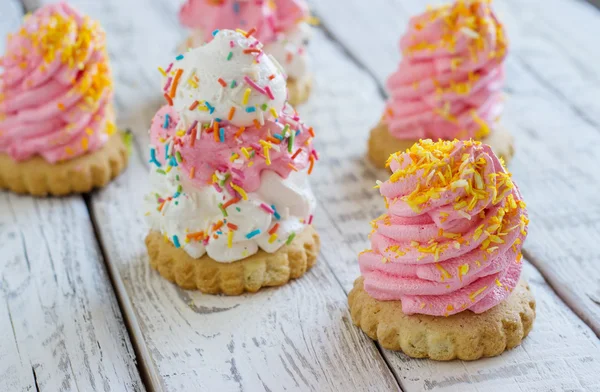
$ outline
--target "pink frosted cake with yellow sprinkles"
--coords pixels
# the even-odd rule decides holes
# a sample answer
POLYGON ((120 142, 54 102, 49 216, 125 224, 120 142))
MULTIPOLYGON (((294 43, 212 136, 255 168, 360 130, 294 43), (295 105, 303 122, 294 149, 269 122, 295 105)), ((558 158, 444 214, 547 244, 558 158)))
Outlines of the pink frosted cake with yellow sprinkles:
POLYGON ((535 302, 526 284, 521 278, 522 262, 521 247, 527 234, 528 219, 525 204, 511 176, 489 146, 473 141, 441 141, 421 140, 405 152, 393 154, 387 161, 393 173, 387 181, 378 183, 379 190, 385 201, 387 212, 372 222, 373 229, 370 235, 371 247, 358 256, 362 277, 357 280, 349 298, 353 318, 372 338, 377 339, 386 347, 402 350, 412 356, 446 360, 455 358, 470 359, 496 355, 520 343, 530 330, 535 316, 535 302), (371 313, 374 308, 382 309, 379 313, 371 313))
POLYGON ((503 109, 504 61, 508 52, 508 43, 504 27, 491 8, 491 0, 456 0, 453 4, 430 8, 422 14, 411 18, 407 31, 400 41, 402 59, 397 70, 389 78, 386 85, 389 96, 383 116, 379 124, 372 130, 369 145, 369 156, 372 162, 379 167, 384 167, 387 157, 392 153, 406 149, 419 139, 429 138, 433 140, 471 139, 480 140, 490 145, 496 154, 506 160, 513 156, 513 138, 500 126, 499 121, 503 109))
POLYGON ((311 19, 308 7, 305 0, 254 0, 250 1, 228 0, 211 1, 201 0, 187 0, 180 10, 179 17, 181 23, 190 29, 191 33, 182 50, 199 46, 212 38, 212 32, 219 29, 237 29, 250 32, 265 45, 265 52, 274 56, 284 69, 287 81, 289 95, 288 100, 294 106, 307 100, 310 92, 312 81, 307 46, 312 34, 309 23, 311 19))
POLYGON ((105 34, 99 24, 82 15, 65 3, 58 3, 43 7, 26 18, 20 30, 8 37, 7 50, 1 59, 0 90, 0 188, 8 188, 21 193, 61 195, 76 192, 84 192, 104 185, 124 168, 127 158, 126 149, 115 127, 112 106, 113 87, 105 44, 105 34))
POLYGON ((241 294, 245 291, 253 292, 265 286, 276 286, 303 275, 315 262, 319 247, 319 237, 311 225, 316 202, 307 179, 319 157, 313 145, 314 130, 303 123, 299 115, 286 101, 287 92, 284 72, 274 58, 263 52, 261 43, 251 35, 230 30, 215 31, 211 41, 176 58, 164 71, 163 91, 167 104, 155 116, 150 131, 151 192, 146 199, 147 215, 150 231, 146 241, 152 265, 166 278, 185 288, 196 289, 209 293, 241 294))

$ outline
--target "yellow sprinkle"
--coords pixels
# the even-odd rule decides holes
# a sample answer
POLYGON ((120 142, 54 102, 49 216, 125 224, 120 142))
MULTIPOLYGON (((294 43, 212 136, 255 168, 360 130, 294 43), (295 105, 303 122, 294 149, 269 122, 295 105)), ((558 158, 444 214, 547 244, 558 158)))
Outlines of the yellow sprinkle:
POLYGON ((241 150, 244 155, 247 159, 250 159, 250 155, 247 149, 245 148, 247 147, 242 147, 241 150))
POLYGON ((167 75, 165 71, 162 67, 158 67, 158 71, 165 77, 167 77, 167 75))
POLYGON ((278 117, 278 115, 276 111, 272 106, 270 109, 270 113, 271 113, 273 117, 277 119, 278 117))
POLYGON ((270 165, 271 163, 269 151, 269 150, 270 149, 265 146, 263 146, 263 153, 265 156, 265 161, 267 165, 270 165))
POLYGON ((436 268, 441 272, 441 275, 440 280, 443 282, 447 277, 447 279, 451 279, 452 277, 449 273, 449 272, 444 269, 440 264, 435 264, 436 268))
POLYGON ((108 122, 105 129, 105 133, 110 136, 114 134, 115 133, 117 129, 115 124, 111 122, 108 122))
POLYGON ((469 266, 468 264, 464 264, 458 267, 458 274, 459 278, 461 281, 462 283, 462 277, 466 275, 469 271, 469 266))
POLYGON ((233 231, 229 231, 228 234, 228 248, 232 248, 233 236, 234 235, 233 231))
POLYGON ((247 105, 248 103, 251 92, 251 89, 249 88, 248 87, 245 91, 242 102, 243 105, 247 105))
POLYGON ((83 137, 81 141, 82 149, 86 152, 89 146, 89 142, 87 137, 83 137))
POLYGON ((477 296, 481 294, 481 293, 487 289, 487 286, 483 286, 483 287, 476 291, 468 295, 473 302, 477 296))
POLYGON ((320 19, 314 16, 310 16, 306 18, 306 22, 311 25, 314 26, 318 26, 320 23, 320 19))
POLYGON ((269 238, 268 242, 271 243, 275 242, 275 241, 277 238, 278 237, 276 233, 273 233, 269 238))
POLYGON ((198 88, 199 87, 198 83, 194 80, 196 77, 197 76, 193 75, 188 79, 188 84, 191 84, 194 88, 198 88))
POLYGON ((240 187, 235 184, 231 183, 232 188, 235 190, 242 196, 243 200, 248 200, 248 197, 246 192, 240 187))

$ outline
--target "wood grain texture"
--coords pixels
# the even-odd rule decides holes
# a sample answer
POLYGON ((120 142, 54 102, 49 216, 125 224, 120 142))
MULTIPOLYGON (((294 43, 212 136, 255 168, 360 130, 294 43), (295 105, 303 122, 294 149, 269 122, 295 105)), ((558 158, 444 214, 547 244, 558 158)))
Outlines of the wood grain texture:
MULTIPOLYGON (((144 391, 135 364, 132 348, 94 235, 87 209, 81 196, 51 200, 18 196, 0 191, 0 391, 144 391)), ((13 0, 2 0, 0 6, 0 54, 4 52, 6 34, 17 30, 21 22, 22 6, 13 0)))
POLYGON ((95 216, 111 267, 122 283, 120 293, 130 301, 130 316, 139 326, 138 342, 146 353, 146 365, 152 378, 154 388, 172 391, 203 390, 306 390, 331 391, 356 388, 360 390, 397 390, 398 386, 373 343, 352 326, 346 304, 346 295, 322 259, 303 277, 278 288, 262 290, 258 293, 236 297, 213 296, 182 290, 163 279, 150 268, 143 240, 148 230, 142 218, 143 210, 133 207, 133 200, 140 200, 147 189, 148 166, 135 150, 129 171, 112 186, 100 192, 93 200, 95 216))
MULTIPOLYGON (((89 0, 70 2, 102 22, 109 35, 108 40, 117 82, 117 104, 121 126, 132 127, 137 139, 128 171, 113 184, 92 197, 93 211, 122 305, 129 319, 142 361, 147 370, 151 389, 172 391, 207 390, 382 390, 399 390, 398 384, 374 344, 352 325, 347 309, 345 292, 322 259, 304 277, 279 288, 263 290, 257 294, 238 297, 211 296, 182 290, 163 279, 150 268, 143 240, 148 230, 142 218, 144 212, 138 207, 147 188, 147 174, 149 167, 146 161, 147 131, 150 121, 160 103, 158 67, 173 55, 171 51, 183 36, 174 18, 177 7, 168 1, 136 2, 105 1, 101 3, 89 0), (147 42, 152 42, 153 50, 137 50, 134 55, 131 48, 148 47, 147 42), (138 11, 134 22, 129 19, 129 7, 138 11)), ((321 36, 319 49, 324 61, 341 53, 321 36)))
POLYGON ((0 304, 0 391, 38 390, 43 391, 138 391, 143 390, 134 361, 133 351, 107 274, 101 258, 85 204, 80 197, 57 199, 37 199, 0 192, 0 199, 0 304))
MULTIPOLYGON (((119 83, 117 87, 120 121, 135 130, 137 140, 130 170, 114 184, 93 198, 93 209, 115 282, 145 364, 151 376, 151 384, 155 389, 180 390, 218 387, 222 390, 276 390, 284 387, 297 390, 385 390, 397 388, 384 362, 362 332, 351 326, 341 285, 347 290, 358 273, 356 254, 365 247, 369 221, 383 209, 383 204, 371 187, 375 180, 386 175, 365 164, 364 153, 368 128, 377 122, 383 106, 381 87, 367 73, 376 74, 370 67, 362 69, 349 61, 349 57, 361 58, 359 53, 333 46, 327 37, 318 32, 311 47, 316 73, 315 94, 309 104, 299 108, 305 119, 318 130, 317 146, 323 158, 311 181, 321 204, 315 221, 325 245, 318 266, 305 277, 284 287, 237 298, 214 297, 183 291, 162 280, 148 266, 143 241, 146 231, 138 203, 146 188, 147 166, 145 161, 147 138, 145 131, 160 101, 156 92, 159 77, 154 68, 171 55, 169 51, 182 36, 173 17, 178 5, 155 0, 140 8, 139 0, 121 4, 116 1, 95 2, 82 0, 72 2, 102 21, 109 34, 109 45, 119 83), (132 22, 125 15, 128 8, 145 11, 132 22), (163 49, 131 52, 131 48, 148 46, 146 42, 163 49), (341 196, 331 194, 331 185, 344 189, 341 196)), ((555 296, 536 271, 528 265, 527 270, 538 301, 540 315, 532 333, 523 346, 500 357, 471 363, 455 362, 446 364, 412 360, 401 354, 384 352, 405 391, 500 390, 520 389, 526 391, 569 390, 592 391, 599 389, 596 369, 600 363, 598 342, 591 331, 555 296)), ((374 0, 370 4, 381 6, 374 21, 381 20, 392 1, 374 0)), ((350 10, 346 22, 363 16, 350 10)), ((397 33, 388 52, 396 52, 397 33)), ((336 3, 326 1, 317 4, 317 9, 336 3)), ((397 30, 406 21, 396 17, 397 30)), ((367 42, 369 48, 377 47, 378 42, 367 42)), ((382 26, 383 31, 391 31, 391 24, 382 26)))
MULTIPOLYGON (((600 48, 595 37, 600 36, 600 12, 585 2, 566 0, 508 0, 495 2, 495 7, 507 27, 512 49, 507 61, 507 91, 509 95, 503 121, 516 137, 517 152, 511 168, 528 204, 531 217, 530 234, 524 248, 526 254, 564 301, 600 336, 600 253, 596 245, 600 240, 600 207, 598 192, 600 156, 597 152, 600 145, 600 71, 596 65, 600 60, 600 48)), ((368 2, 353 0, 340 7, 333 1, 313 1, 313 7, 326 28, 377 81, 381 91, 390 72, 396 69, 400 57, 398 43, 409 17, 424 10, 424 2, 417 0, 372 0, 368 2)), ((370 118, 373 124, 377 121, 379 113, 370 118)))

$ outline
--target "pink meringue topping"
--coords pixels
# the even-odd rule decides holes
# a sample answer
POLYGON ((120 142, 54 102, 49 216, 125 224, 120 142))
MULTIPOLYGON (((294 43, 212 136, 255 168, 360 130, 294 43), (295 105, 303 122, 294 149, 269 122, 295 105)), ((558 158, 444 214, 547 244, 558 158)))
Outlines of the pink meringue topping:
POLYGON ((204 41, 210 41, 213 31, 219 29, 241 29, 245 30, 256 29, 253 35, 264 44, 274 42, 278 33, 288 31, 297 25, 300 21, 309 16, 308 7, 304 0, 251 0, 247 1, 231 0, 187 0, 179 12, 180 23, 189 28, 202 31, 204 35, 204 41))
POLYGON ((43 7, 27 18, 18 33, 8 37, 7 52, 0 62, 3 71, 0 75, 0 152, 8 153, 13 159, 20 161, 39 155, 51 163, 74 158, 83 154, 97 150, 108 140, 108 135, 114 131, 114 125, 108 121, 108 107, 113 91, 110 70, 105 49, 105 33, 98 24, 83 16, 64 2, 43 7))
POLYGON ((237 127, 223 120, 215 126, 191 127, 183 134, 176 132, 180 117, 173 106, 164 106, 157 113, 152 121, 150 132, 151 142, 151 162, 159 169, 166 169, 170 166, 179 166, 196 188, 200 189, 207 186, 215 186, 220 193, 224 189, 233 197, 244 197, 244 193, 255 192, 259 187, 262 170, 275 171, 281 178, 287 178, 292 171, 301 171, 309 166, 309 175, 318 156, 312 145, 313 131, 301 122, 296 112, 288 104, 281 112, 277 120, 266 120, 264 126, 237 127))
POLYGON ((276 17, 276 32, 283 32, 288 31, 302 21, 307 19, 310 15, 310 12, 306 1, 302 0, 275 0, 274 4, 270 7, 275 9, 276 17))
POLYGON ((520 249, 527 233, 527 212, 518 190, 504 166, 487 145, 471 141, 440 141, 422 140, 405 152, 392 155, 389 160, 393 173, 388 181, 380 184, 380 192, 385 199, 388 212, 372 222, 371 248, 360 254, 359 263, 366 291, 377 300, 402 300, 402 312, 408 314, 418 313, 438 316, 448 316, 468 309, 476 313, 484 312, 507 298, 519 280, 522 266, 520 249))
POLYGON ((391 134, 400 139, 438 138, 447 139, 483 138, 488 134, 502 112, 502 88, 504 81, 503 62, 507 52, 507 42, 504 29, 490 7, 490 0, 458 0, 454 4, 432 9, 411 19, 407 33, 401 38, 400 45, 403 57, 398 69, 388 80, 387 87, 390 96, 384 117, 391 134))

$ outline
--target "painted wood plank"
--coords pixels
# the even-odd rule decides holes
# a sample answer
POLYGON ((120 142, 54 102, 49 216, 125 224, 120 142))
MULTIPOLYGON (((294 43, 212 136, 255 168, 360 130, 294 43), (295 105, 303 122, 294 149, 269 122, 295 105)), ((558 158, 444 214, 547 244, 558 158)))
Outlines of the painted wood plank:
POLYGON ((37 199, 0 192, 0 277, 0 391, 36 390, 43 391, 140 391, 144 389, 135 365, 133 351, 96 242, 86 206, 80 197, 53 199, 37 199))
MULTIPOLYGON (((510 167, 528 203, 531 219, 530 234, 524 248, 526 254, 564 301, 600 336, 600 253, 596 245, 600 239, 600 213, 597 194, 600 173, 596 169, 600 162, 597 150, 600 144, 600 70, 595 66, 600 60, 600 48, 595 39, 600 33, 600 12, 585 2, 566 0, 509 0, 496 2, 495 6, 508 29, 512 50, 507 62, 508 80, 506 89, 509 95, 503 120, 516 137, 518 152, 510 167)), ((353 0, 341 7, 333 2, 312 1, 313 6, 325 27, 376 80, 382 89, 388 75, 396 68, 400 57, 398 42, 410 16, 423 11, 423 2, 416 0, 372 0, 368 2, 353 0)), ((379 113, 371 117, 371 125, 377 122, 379 113)))
MULTIPOLYGON (((87 209, 81 197, 54 199, 37 199, 0 192, 0 391, 144 391, 135 365, 133 351, 95 239, 87 209)), ((0 54, 4 51, 6 34, 17 30, 21 22, 23 8, 17 1, 3 0, 0 5, 0 54)))
MULTIPOLYGON (((108 40, 117 82, 117 99, 120 124, 131 127, 137 138, 129 170, 113 184, 93 197, 92 201, 95 217, 121 302, 130 321, 142 363, 148 373, 151 386, 157 390, 181 391, 196 390, 398 390, 398 384, 374 344, 352 325, 347 309, 345 293, 323 259, 304 277, 280 288, 264 290, 257 294, 231 298, 206 295, 180 290, 150 269, 143 240, 148 230, 142 219, 143 211, 137 208, 147 188, 148 165, 146 161, 147 131, 150 121, 160 102, 157 88, 159 80, 156 68, 172 55, 171 50, 183 35, 174 18, 177 6, 169 2, 153 2, 139 8, 134 23, 130 21, 128 9, 137 5, 116 1, 97 2, 89 0, 71 2, 102 22, 109 35, 108 40), (131 53, 131 48, 143 46, 147 42, 160 49, 131 53)), ((341 54, 321 34, 317 40, 323 60, 341 54)))
MULTIPOLYGON (((323 249, 323 258, 344 287, 348 287, 353 278, 357 276, 356 253, 363 248, 360 241, 365 241, 364 230, 378 209, 370 187, 376 177, 382 175, 364 164, 363 155, 370 115, 377 118, 381 110, 382 99, 377 92, 377 87, 363 72, 338 53, 335 57, 323 56, 323 48, 317 39, 312 49, 318 71, 316 93, 319 97, 300 110, 320 131, 318 144, 328 171, 316 171, 313 184, 321 202, 320 213, 316 223, 325 243, 331 245, 323 249), (324 198, 331 184, 340 184, 348 195, 341 199, 324 198), (332 205, 340 206, 332 211, 332 205)), ((127 199, 106 190, 94 202, 94 207, 101 232, 108 251, 115 253, 109 258, 121 260, 110 265, 121 279, 122 289, 128 292, 132 312, 138 321, 152 370, 156 375, 160 386, 175 390, 196 384, 190 378, 199 377, 190 370, 194 353, 185 352, 186 345, 169 338, 147 340, 146 336, 151 329, 153 336, 159 336, 166 320, 179 317, 180 323, 189 322, 188 310, 179 303, 182 296, 194 313, 210 314, 231 312, 233 306, 240 304, 229 298, 216 297, 225 302, 204 303, 206 297, 178 290, 162 281, 147 267, 141 240, 145 232, 140 218, 141 212, 130 212, 128 208, 145 187, 145 162, 139 161, 128 175, 131 179, 118 181, 116 192, 128 195, 127 199), (171 367, 173 374, 159 371, 180 362, 173 351, 170 356, 160 352, 161 347, 178 344, 183 348, 188 366, 183 370, 171 367), (152 305, 166 313, 159 323, 152 318, 152 305), (156 305, 158 296, 163 296, 170 305, 156 305), (138 237, 137 244, 127 243, 127 238, 138 237), (135 279, 146 281, 144 285, 134 283, 135 279)), ((577 349, 555 362, 544 362, 538 359, 527 362, 517 350, 498 358, 480 362, 443 364, 410 360, 403 356, 386 352, 406 390, 469 388, 476 390, 484 384, 497 390, 507 383, 514 386, 521 380, 526 380, 528 390, 547 390, 550 382, 543 379, 545 369, 564 370, 551 380, 557 380, 565 385, 581 385, 580 390, 594 390, 596 380, 592 371, 599 361, 594 355, 598 348, 596 338, 554 297, 550 297, 548 308, 552 311, 566 312, 566 330, 553 330, 550 318, 537 324, 534 333, 550 331, 547 335, 539 336, 539 341, 559 342, 547 356, 556 356, 569 344, 582 349, 582 359, 577 356, 577 349), (520 371, 539 368, 538 377, 531 376, 534 372, 522 373, 523 377, 511 379, 511 370, 520 371), (455 376, 460 376, 461 380, 448 382, 455 376), (575 369, 571 375, 562 368, 575 369), (582 369, 579 362, 590 365, 582 369), (467 367, 469 372, 460 372, 467 367)), ((254 377, 259 371, 240 373, 238 365, 232 366, 233 360, 255 358, 245 345, 243 355, 236 350, 236 344, 227 346, 224 366, 213 365, 213 369, 233 386, 260 386, 254 377), (246 384, 249 378, 257 384, 246 384)), ((139 131, 138 121, 148 121, 153 111, 138 101, 134 109, 126 113, 127 122, 139 131)), ((301 280, 287 287, 260 293, 259 296, 272 291, 279 296, 280 292, 305 283, 301 280)), ((198 332, 204 328, 213 328, 210 323, 191 324, 198 332)), ((542 295, 539 301, 551 294, 547 286, 541 285, 542 295)), ((340 328, 334 322, 320 324, 320 328, 340 328)), ((256 300, 253 296, 242 305, 249 307, 256 300)), ((138 134, 139 145, 145 145, 143 134, 138 134)), ((318 275, 319 280, 331 275, 326 271, 318 275)), ((143 72, 134 68, 127 71, 133 74, 143 72)), ((245 336, 245 344, 253 334, 253 330, 245 336)), ((155 85, 146 86, 152 95, 155 85)), ((213 344, 221 347, 228 339, 213 344)), ((193 337, 184 343, 199 341, 193 337)), ((302 307, 294 304, 295 309, 301 311, 302 307)), ((561 314, 549 312, 550 317, 561 314)), ((305 328, 313 328, 318 322, 305 328)))

